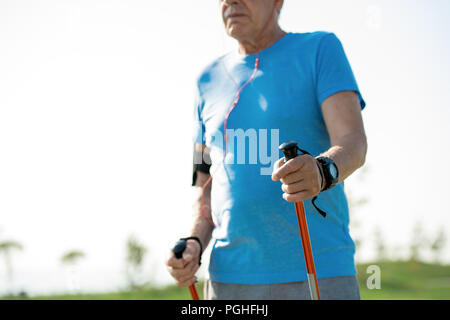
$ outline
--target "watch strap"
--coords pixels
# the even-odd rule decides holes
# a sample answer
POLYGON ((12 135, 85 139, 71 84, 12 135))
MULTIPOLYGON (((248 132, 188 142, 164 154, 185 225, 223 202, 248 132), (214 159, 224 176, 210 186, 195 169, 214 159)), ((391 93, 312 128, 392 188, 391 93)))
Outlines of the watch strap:
POLYGON ((325 179, 325 185, 322 191, 325 191, 336 185, 336 184, 338 180, 337 178, 335 179, 333 178, 330 172, 330 168, 328 168, 332 165, 334 165, 337 172, 337 174, 339 174, 338 169, 334 162, 331 158, 327 157, 319 157, 315 159, 317 159, 321 165, 323 174, 325 179))

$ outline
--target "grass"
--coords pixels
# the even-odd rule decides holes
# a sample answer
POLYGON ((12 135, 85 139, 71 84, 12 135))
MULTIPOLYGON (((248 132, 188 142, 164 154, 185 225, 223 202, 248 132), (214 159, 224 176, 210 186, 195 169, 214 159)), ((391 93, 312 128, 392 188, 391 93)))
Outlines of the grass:
POLYGON ((372 264, 379 265, 381 272, 381 289, 375 289, 369 290, 367 287, 367 279, 371 274, 366 272, 367 268, 370 264, 366 264, 358 265, 358 278, 360 286, 362 299, 405 299, 409 300, 424 299, 450 299, 450 266, 445 266, 433 264, 428 264, 420 262, 404 261, 399 261, 395 262, 389 261, 383 261, 372 264))
MULTIPOLYGON (((191 298, 188 288, 181 288, 173 285, 162 288, 150 288, 131 291, 114 292, 106 293, 100 293, 69 295, 41 296, 33 296, 32 299, 45 300, 190 300, 191 298)), ((201 283, 196 286, 200 295, 201 293, 202 285, 201 283)))
MULTIPOLYGON (((433 264, 428 264, 420 262, 390 261, 383 261, 374 263, 358 265, 358 277, 362 299, 384 299, 388 300, 393 299, 450 299, 450 266, 445 266, 433 264), (376 265, 380 267, 381 275, 381 288, 369 290, 367 287, 367 280, 372 274, 366 272, 369 265, 376 265)), ((174 286, 168 286, 164 288, 149 288, 131 291, 69 295, 37 296, 30 297, 31 299, 50 300, 190 300, 190 294, 188 288, 181 288, 174 286)), ((198 292, 202 298, 203 286, 200 282, 197 286, 198 292)), ((15 297, 4 297, 4 299, 13 299, 15 297)))

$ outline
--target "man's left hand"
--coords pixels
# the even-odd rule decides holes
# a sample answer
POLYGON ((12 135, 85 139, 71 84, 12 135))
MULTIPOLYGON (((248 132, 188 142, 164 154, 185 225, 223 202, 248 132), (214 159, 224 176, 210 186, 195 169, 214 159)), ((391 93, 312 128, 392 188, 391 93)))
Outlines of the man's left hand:
POLYGON ((273 181, 281 181, 282 183, 281 189, 283 190, 283 198, 289 202, 299 202, 307 199, 312 198, 320 193, 322 184, 322 176, 316 159, 310 155, 304 154, 305 155, 300 155, 292 159, 285 163, 284 157, 280 159, 275 163, 272 178, 273 181))

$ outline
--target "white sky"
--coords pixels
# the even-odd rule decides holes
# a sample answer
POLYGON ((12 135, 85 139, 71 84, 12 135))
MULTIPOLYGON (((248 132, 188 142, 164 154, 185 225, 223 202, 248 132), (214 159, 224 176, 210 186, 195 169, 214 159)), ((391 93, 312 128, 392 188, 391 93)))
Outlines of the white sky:
MULTIPOLYGON (((87 257, 82 265, 82 289, 87 290, 105 290, 122 285, 126 237, 133 234, 150 249, 146 268, 150 278, 162 284, 171 281, 162 264, 164 255, 176 239, 189 231, 191 204, 191 119, 194 78, 208 62, 235 46, 224 34, 216 1, 206 0, 187 1, 99 0, 62 1, 0 0, 0 239, 13 238, 23 243, 25 251, 12 255, 16 273, 15 286, 35 293, 65 289, 65 277, 59 259, 64 251, 74 248, 85 250, 87 257)), ((368 171, 362 180, 360 174, 350 178, 346 186, 352 194, 369 198, 369 204, 353 213, 359 227, 352 232, 364 236, 365 244, 358 254, 364 261, 372 258, 371 234, 376 226, 381 228, 390 248, 400 256, 411 238, 413 225, 420 220, 426 234, 432 238, 441 225, 449 234, 450 220, 447 201, 450 172, 445 168, 449 158, 450 118, 450 44, 448 39, 450 4, 447 0, 399 0, 395 1, 333 0, 310 1, 286 0, 280 24, 288 31, 299 32, 322 30, 335 32, 343 43, 367 106, 363 113, 369 144, 367 160, 368 171)), ((0 263, 0 289, 5 286, 5 269, 0 263)), ((450 261, 450 243, 444 257, 450 261)))

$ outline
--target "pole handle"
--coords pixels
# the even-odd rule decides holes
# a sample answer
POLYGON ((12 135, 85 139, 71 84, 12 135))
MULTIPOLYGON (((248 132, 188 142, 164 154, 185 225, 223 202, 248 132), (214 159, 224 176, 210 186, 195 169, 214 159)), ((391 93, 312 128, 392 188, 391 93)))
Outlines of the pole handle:
POLYGON ((183 253, 186 248, 187 242, 186 240, 180 240, 182 239, 178 240, 172 250, 172 251, 177 259, 181 259, 183 253))
POLYGON ((290 142, 286 142, 280 145, 279 148, 283 153, 285 158, 285 162, 286 162, 294 158, 299 154, 297 153, 298 147, 298 143, 294 141, 288 141, 290 142))
MULTIPOLYGON (((178 240, 172 250, 172 251, 177 259, 181 259, 182 257, 182 255, 186 248, 187 244, 187 240, 179 239, 181 240, 178 240)), ((192 284, 189 288, 193 300, 200 300, 196 288, 194 284, 192 284)))

